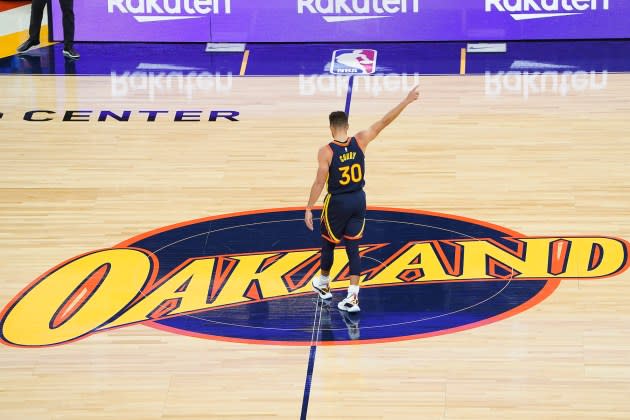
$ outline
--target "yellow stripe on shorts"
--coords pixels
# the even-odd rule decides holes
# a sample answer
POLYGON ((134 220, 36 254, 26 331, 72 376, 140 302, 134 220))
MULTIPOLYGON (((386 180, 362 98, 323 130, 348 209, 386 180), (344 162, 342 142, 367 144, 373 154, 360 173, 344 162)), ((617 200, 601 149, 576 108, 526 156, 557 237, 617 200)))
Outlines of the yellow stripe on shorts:
POLYGON ((324 208, 323 206, 322 216, 324 220, 326 229, 331 239, 337 243, 341 242, 333 233, 328 220, 328 207, 330 200, 331 196, 332 195, 328 194, 325 199, 324 202, 324 208))

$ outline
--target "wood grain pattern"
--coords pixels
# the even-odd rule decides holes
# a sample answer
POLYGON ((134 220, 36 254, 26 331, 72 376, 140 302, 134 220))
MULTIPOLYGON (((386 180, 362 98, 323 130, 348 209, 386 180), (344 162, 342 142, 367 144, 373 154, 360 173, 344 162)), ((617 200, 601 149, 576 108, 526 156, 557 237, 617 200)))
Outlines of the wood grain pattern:
MULTIPOLYGON (((143 78, 10 76, 0 78, 0 244, 0 304, 4 304, 33 279, 57 263, 89 250, 107 247, 152 228, 209 215, 253 209, 304 205, 315 170, 315 150, 328 140, 327 113, 344 106, 346 79, 320 78, 172 78, 152 89, 143 78), (62 122, 63 111, 76 109, 109 110, 197 110, 234 109, 241 112, 240 122, 173 122, 172 115, 150 124, 133 114, 130 122, 62 122), (24 111, 46 109, 58 112, 50 123, 21 121, 24 111)), ((423 77, 421 98, 367 150, 367 180, 368 204, 439 211, 481 219, 530 235, 597 234, 630 238, 630 140, 628 118, 630 107, 630 74, 594 75, 594 84, 562 87, 549 79, 525 95, 526 80, 501 80, 501 92, 492 76, 423 77)), ((456 418, 630 418, 630 273, 607 280, 564 282, 546 302, 516 317, 473 330, 422 340, 360 346, 320 347, 318 351, 309 410, 309 419, 456 418)), ((43 349, 0 348, 0 412, 2 419, 119 419, 298 418, 308 354, 306 347, 258 346, 201 340, 136 326, 95 335, 72 345, 43 349)), ((357 130, 369 124, 399 101, 414 82, 408 78, 390 76, 357 80, 352 99, 351 128, 357 130)))

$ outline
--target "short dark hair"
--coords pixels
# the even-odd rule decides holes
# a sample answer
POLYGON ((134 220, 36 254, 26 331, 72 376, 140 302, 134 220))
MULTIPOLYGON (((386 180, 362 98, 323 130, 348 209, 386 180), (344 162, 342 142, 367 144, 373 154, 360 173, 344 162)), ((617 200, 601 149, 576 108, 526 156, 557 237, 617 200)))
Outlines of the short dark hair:
POLYGON ((348 125, 348 118, 347 114, 343 111, 335 111, 330 113, 329 118, 331 128, 332 127, 344 127, 348 125))

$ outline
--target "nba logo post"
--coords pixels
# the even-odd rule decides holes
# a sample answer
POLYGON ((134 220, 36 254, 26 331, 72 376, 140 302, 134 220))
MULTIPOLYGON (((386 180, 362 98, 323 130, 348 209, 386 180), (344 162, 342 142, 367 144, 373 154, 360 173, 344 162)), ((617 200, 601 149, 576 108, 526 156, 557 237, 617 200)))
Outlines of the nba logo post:
POLYGON ((341 49, 333 51, 332 62, 331 61, 330 71, 332 74, 343 75, 358 75, 362 74, 366 75, 375 73, 376 67, 377 51, 370 49, 341 49))

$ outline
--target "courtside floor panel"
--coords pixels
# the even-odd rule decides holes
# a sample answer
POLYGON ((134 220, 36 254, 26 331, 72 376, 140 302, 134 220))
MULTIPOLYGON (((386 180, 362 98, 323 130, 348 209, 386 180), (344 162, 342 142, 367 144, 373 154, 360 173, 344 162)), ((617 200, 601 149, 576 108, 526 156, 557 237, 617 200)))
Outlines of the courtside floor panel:
MULTIPOLYGON (((82 43, 77 45, 82 57, 77 62, 63 59, 61 44, 34 50, 28 53, 0 59, 0 74, 24 73, 28 74, 89 75, 116 75, 142 72, 195 74, 202 73, 239 75, 242 69, 243 53, 205 53, 205 44, 82 43)), ((249 44, 245 75, 305 75, 329 73, 332 52, 337 49, 376 49, 379 54, 376 74, 460 74, 462 67, 461 49, 466 47, 466 43, 457 42, 445 43, 369 43, 320 44, 249 44)), ((482 74, 486 72, 544 72, 591 71, 624 72, 630 70, 627 57, 630 53, 630 41, 615 41, 529 42, 508 42, 507 53, 469 53, 465 59, 465 74, 482 74)))

